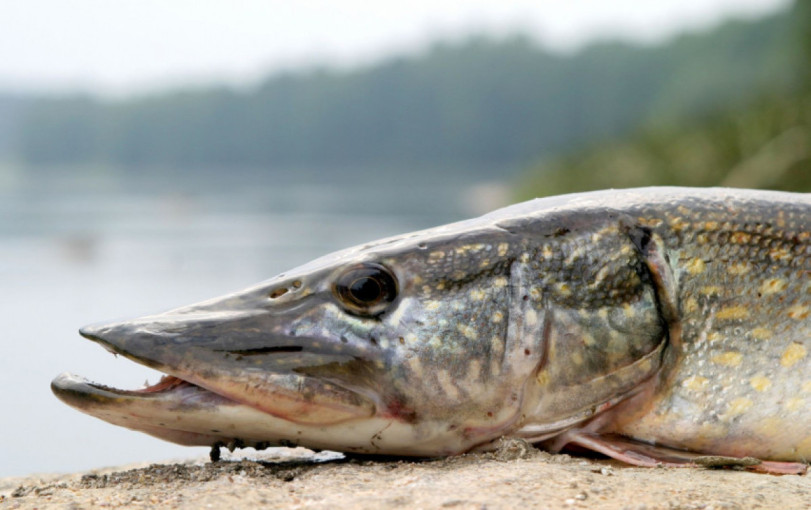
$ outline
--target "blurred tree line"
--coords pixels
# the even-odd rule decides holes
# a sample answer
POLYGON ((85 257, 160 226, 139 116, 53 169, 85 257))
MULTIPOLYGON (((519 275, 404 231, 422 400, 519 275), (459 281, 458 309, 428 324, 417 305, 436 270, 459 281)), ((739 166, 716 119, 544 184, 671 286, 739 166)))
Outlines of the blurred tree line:
POLYGON ((276 75, 249 92, 221 89, 186 91, 111 102, 88 97, 41 99, 28 104, 10 130, 12 156, 29 166, 63 164, 112 164, 128 166, 225 167, 269 167, 375 165, 520 168, 542 155, 571 149, 587 141, 615 138, 642 122, 665 124, 697 116, 708 110, 739 106, 764 90, 785 91, 795 85, 798 56, 792 38, 793 12, 782 12, 757 21, 731 21, 706 33, 685 35, 662 45, 647 47, 616 43, 595 44, 571 55, 548 54, 523 36, 499 40, 476 37, 457 44, 436 44, 422 55, 387 60, 363 69, 347 71, 320 69, 276 75))
POLYGON ((799 0, 794 6, 788 32, 796 55, 795 74, 798 78, 795 87, 780 91, 765 91, 751 101, 736 108, 708 114, 688 121, 646 125, 624 140, 592 144, 564 156, 544 159, 524 175, 518 188, 519 198, 525 198, 588 190, 656 185, 723 186, 772 189, 811 192, 811 1, 799 0))

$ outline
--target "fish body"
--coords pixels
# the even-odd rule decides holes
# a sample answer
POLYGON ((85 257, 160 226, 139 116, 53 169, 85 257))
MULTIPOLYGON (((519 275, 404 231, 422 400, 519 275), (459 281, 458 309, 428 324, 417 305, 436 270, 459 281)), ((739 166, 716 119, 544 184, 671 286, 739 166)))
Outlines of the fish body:
POLYGON ((726 189, 644 188, 568 195, 524 202, 474 219, 378 241, 331 254, 241 292, 161 314, 116 324, 87 327, 81 333, 112 351, 169 374, 160 384, 137 391, 115 390, 65 373, 52 382, 53 391, 65 402, 99 418, 181 444, 266 446, 291 444, 350 452, 435 456, 491 447, 500 437, 515 437, 538 443, 554 451, 573 443, 638 465, 691 464, 695 456, 758 457, 773 472, 811 457, 811 195, 726 189))

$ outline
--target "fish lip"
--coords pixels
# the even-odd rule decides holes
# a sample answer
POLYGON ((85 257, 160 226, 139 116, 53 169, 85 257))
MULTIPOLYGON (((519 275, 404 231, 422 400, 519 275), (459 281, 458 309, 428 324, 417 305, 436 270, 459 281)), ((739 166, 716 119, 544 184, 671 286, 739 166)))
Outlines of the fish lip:
POLYGON ((91 401, 100 404, 106 401, 119 401, 123 398, 165 398, 166 395, 185 387, 193 387, 199 391, 206 392, 226 400, 231 400, 224 396, 217 394, 183 379, 169 375, 164 375, 158 383, 140 389, 130 390, 117 388, 94 382, 88 379, 69 372, 64 372, 53 379, 51 383, 51 390, 61 400, 71 405, 78 402, 91 401))

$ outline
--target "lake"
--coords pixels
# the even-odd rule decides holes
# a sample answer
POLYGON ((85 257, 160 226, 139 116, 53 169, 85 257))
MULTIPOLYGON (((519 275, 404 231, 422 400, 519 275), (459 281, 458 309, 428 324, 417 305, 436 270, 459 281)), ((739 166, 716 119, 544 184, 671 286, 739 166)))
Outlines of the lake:
POLYGON ((154 383, 161 374, 109 353, 76 334, 80 326, 162 311, 244 288, 331 251, 379 238, 474 216, 504 200, 498 188, 460 175, 437 174, 412 179, 406 174, 356 174, 351 178, 326 171, 218 174, 190 173, 180 174, 106 172, 102 170, 78 175, 65 171, 35 178, 19 172, 0 180, 0 304, 2 327, 0 342, 0 430, 4 439, 0 448, 0 477, 42 472, 64 472, 142 461, 154 461, 205 454, 209 449, 181 447, 89 417, 59 402, 51 393, 48 383, 58 373, 69 371, 101 383, 124 388, 139 388, 147 378, 154 383))

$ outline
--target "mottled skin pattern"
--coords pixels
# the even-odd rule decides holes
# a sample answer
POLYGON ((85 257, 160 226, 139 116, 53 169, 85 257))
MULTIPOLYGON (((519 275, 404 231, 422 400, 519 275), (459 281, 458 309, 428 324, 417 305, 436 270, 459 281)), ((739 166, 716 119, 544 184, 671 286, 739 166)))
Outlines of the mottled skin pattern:
POLYGON ((749 455, 761 458, 811 460, 811 330, 811 213, 807 196, 777 205, 767 197, 713 203, 698 198, 677 200, 674 208, 644 207, 634 211, 640 223, 649 225, 664 240, 677 282, 681 330, 681 350, 654 403, 644 416, 628 415, 619 431, 634 437, 697 451, 709 451, 735 456, 749 455))
MULTIPOLYGON (((644 450, 615 436, 701 453, 799 462, 811 458, 811 277, 811 199, 808 195, 720 189, 648 188, 569 195, 519 204, 476 219, 392 238, 335 253, 237 294, 155 316, 83 330, 85 335, 114 351, 176 377, 143 392, 123 392, 64 375, 53 382, 54 392, 69 404, 105 420, 183 444, 294 444, 347 451, 440 456, 488 446, 502 436, 526 438, 555 450, 571 442, 641 465, 654 465, 626 453, 644 450), (340 288, 359 268, 382 268, 392 280, 390 298, 360 312, 340 288)), ((665 456, 647 449, 654 461, 665 456)))

